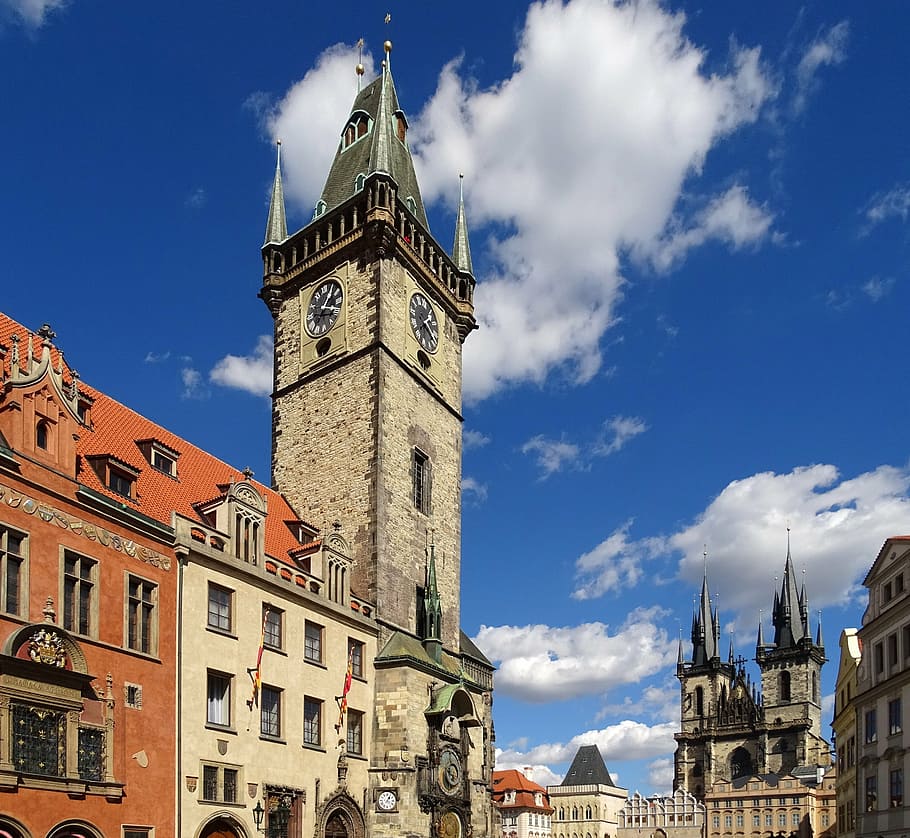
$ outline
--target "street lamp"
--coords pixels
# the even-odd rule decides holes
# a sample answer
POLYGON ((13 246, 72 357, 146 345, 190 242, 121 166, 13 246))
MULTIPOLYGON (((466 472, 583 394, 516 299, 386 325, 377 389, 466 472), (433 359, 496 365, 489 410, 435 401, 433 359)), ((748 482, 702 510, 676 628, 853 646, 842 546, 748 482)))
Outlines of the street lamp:
POLYGON ((252 812, 255 826, 258 831, 263 831, 262 826, 265 810, 261 801, 257 801, 257 804, 252 812))

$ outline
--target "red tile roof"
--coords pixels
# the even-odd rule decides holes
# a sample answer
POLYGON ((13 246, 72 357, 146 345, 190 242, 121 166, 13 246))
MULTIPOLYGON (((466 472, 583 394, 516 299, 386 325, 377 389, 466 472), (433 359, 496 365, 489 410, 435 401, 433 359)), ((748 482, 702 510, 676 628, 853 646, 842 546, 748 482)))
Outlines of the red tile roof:
POLYGON ((534 809, 544 812, 552 812, 553 808, 549 806, 549 797, 545 788, 532 781, 519 771, 515 769, 493 771, 493 801, 501 808, 508 808, 517 807, 534 809), (507 804, 503 802, 506 792, 515 791, 515 800, 507 804), (538 805, 535 801, 535 793, 542 794, 543 805, 538 805))
MULTIPOLYGON (((82 428, 76 450, 83 461, 76 478, 86 486, 121 503, 128 499, 108 489, 86 461, 89 457, 108 456, 138 471, 135 499, 129 502, 130 507, 170 527, 172 510, 205 525, 196 507, 223 495, 225 486, 245 479, 241 472, 104 394, 80 381, 79 390, 94 399, 91 409, 91 428, 82 428), (137 444, 154 439, 180 456, 176 458, 176 476, 172 477, 152 467, 137 444)), ((281 495, 255 480, 249 480, 267 502, 265 549, 267 554, 292 566, 289 554, 303 547, 292 532, 287 522, 298 522, 298 516, 281 495)), ((9 379, 13 333, 19 336, 20 367, 25 364, 30 331, 0 311, 0 344, 8 349, 2 361, 3 377, 9 379)), ((58 367, 63 355, 53 346, 51 356, 53 366, 58 367)), ((35 356, 40 357, 41 338, 34 337, 35 356)), ((64 380, 71 381, 70 368, 64 367, 64 380)))

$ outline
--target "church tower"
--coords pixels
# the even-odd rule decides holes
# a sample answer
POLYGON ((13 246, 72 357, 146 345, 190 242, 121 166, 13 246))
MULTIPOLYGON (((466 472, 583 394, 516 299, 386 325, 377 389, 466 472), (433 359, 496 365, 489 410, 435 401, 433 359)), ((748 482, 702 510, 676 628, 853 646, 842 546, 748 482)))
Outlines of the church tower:
POLYGON ((380 651, 372 665, 371 750, 365 817, 369 835, 487 836, 493 831, 490 789, 493 758, 492 711, 492 665, 460 630, 462 395, 462 345, 476 325, 473 306, 474 281, 463 198, 459 202, 451 257, 431 235, 408 144, 408 121, 398 101, 390 66, 391 43, 387 42, 380 76, 357 93, 311 222, 289 236, 285 226, 280 167, 276 173, 264 246, 262 298, 274 317, 273 485, 301 515, 319 526, 338 526, 350 545, 351 565, 338 568, 339 586, 374 604, 380 651))

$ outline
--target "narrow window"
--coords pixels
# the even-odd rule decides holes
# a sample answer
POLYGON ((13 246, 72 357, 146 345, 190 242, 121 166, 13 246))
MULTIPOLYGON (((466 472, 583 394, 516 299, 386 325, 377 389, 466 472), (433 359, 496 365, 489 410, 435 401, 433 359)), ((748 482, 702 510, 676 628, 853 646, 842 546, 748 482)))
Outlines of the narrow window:
POLYGON ((347 727, 347 751, 352 754, 359 755, 363 753, 363 712, 348 709, 347 714, 348 718, 347 727))
POLYGON ((208 597, 208 609, 207 624, 211 628, 230 633, 232 626, 232 599, 233 591, 209 582, 208 597))
POLYGON ((897 634, 893 633, 887 637, 888 661, 889 668, 893 668, 897 666, 898 662, 898 649, 897 634))
POLYGON ((363 663, 364 643, 353 639, 349 639, 348 644, 352 675, 359 677, 363 677, 363 663))
POLYGON ((902 732, 902 714, 901 697, 888 702, 889 726, 889 735, 894 735, 902 732))
POLYGON ((36 447, 44 450, 48 450, 48 423, 44 420, 40 420, 36 427, 36 447))
POLYGON ((884 656, 882 643, 877 643, 874 647, 874 652, 875 670, 876 674, 882 674, 884 671, 884 656))
POLYGON ((24 609, 24 589, 26 570, 27 536, 23 533, 8 528, 0 523, 0 608, 7 613, 21 616, 24 609))
POLYGON ((695 712, 697 716, 704 716, 704 691, 702 686, 697 686, 695 692, 695 712))
POLYGON ((63 604, 63 624, 65 629, 83 635, 91 635, 95 623, 94 614, 96 603, 95 568, 97 563, 92 559, 67 551, 64 555, 63 604))
POLYGON ((263 637, 264 645, 273 649, 282 649, 283 611, 271 606, 263 605, 263 637))
POLYGON ((891 808, 899 808, 903 806, 903 769, 899 768, 890 771, 889 778, 889 804, 891 808))
POLYGON ((261 713, 261 726, 260 731, 263 736, 274 738, 280 738, 281 734, 281 690, 263 685, 260 699, 261 713))
POLYGON ((877 776, 874 775, 865 777, 865 811, 870 812, 875 811, 877 807, 877 776))
POLYGON ((416 447, 413 451, 412 466, 412 498, 414 506, 422 513, 429 514, 430 510, 431 474, 429 457, 416 447))
POLYGON ((785 671, 780 673, 779 678, 779 697, 781 702, 787 702, 791 700, 791 690, 790 673, 785 671))
POLYGON ((322 726, 322 712, 323 702, 317 699, 309 697, 305 697, 304 702, 304 744, 312 746, 321 746, 322 742, 321 734, 322 726))
POLYGON ((208 724, 224 727, 231 727, 231 691, 232 677, 226 674, 210 671, 207 674, 207 713, 206 720, 208 724))
POLYGON ((305 659, 308 661, 321 664, 323 661, 323 626, 306 620, 305 627, 305 659))
POLYGON ((156 653, 157 627, 157 585, 141 578, 130 575, 128 579, 128 623, 127 642, 128 648, 148 654, 156 653))
POLYGON ((867 710, 865 717, 865 743, 870 744, 877 741, 877 716, 876 709, 867 710))

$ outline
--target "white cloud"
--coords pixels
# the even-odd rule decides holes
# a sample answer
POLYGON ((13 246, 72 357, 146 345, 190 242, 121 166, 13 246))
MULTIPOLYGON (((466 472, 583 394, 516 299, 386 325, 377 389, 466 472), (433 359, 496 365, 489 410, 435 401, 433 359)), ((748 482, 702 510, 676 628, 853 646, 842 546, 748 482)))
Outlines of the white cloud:
POLYGON ((674 533, 630 540, 628 523, 575 563, 578 581, 575 597, 595 597, 615 588, 634 585, 644 576, 643 562, 662 556, 678 559, 678 575, 696 589, 703 572, 703 549, 707 543, 709 584, 722 609, 737 614, 735 626, 738 631, 754 631, 760 610, 770 608, 775 575, 783 572, 788 524, 791 528, 793 563, 798 572, 805 569, 811 609, 840 604, 859 594, 859 584, 885 537, 906 532, 910 511, 910 469, 883 466, 852 478, 842 478, 835 466, 821 464, 795 468, 787 473, 764 472, 729 483, 695 520, 674 533))
POLYGON ((578 468, 584 466, 580 459, 581 452, 578 446, 564 440, 553 440, 547 439, 541 435, 537 435, 523 444, 520 450, 525 454, 531 453, 535 455, 537 464, 542 473, 540 479, 544 480, 554 473, 567 468, 578 468))
POLYGON ((203 384, 201 373, 193 367, 185 367, 181 369, 181 381, 183 386, 183 390, 181 396, 185 399, 200 399, 208 397, 208 393, 203 384))
POLYGON ((798 64, 796 74, 797 87, 793 102, 793 108, 796 113, 803 111, 810 95, 818 87, 817 74, 822 67, 842 63, 846 57, 846 46, 849 35, 849 25, 847 21, 843 21, 819 34, 809 46, 798 64))
POLYGON ((906 222, 910 213, 910 183, 901 183, 884 192, 878 193, 871 198, 863 210, 866 222, 863 232, 867 233, 875 226, 894 217, 900 218, 901 222, 906 222))
POLYGON ((894 278, 885 278, 873 277, 862 285, 862 291, 874 302, 878 302, 890 293, 895 283, 894 278))
POLYGON ((677 727, 675 722, 666 723, 649 726, 633 720, 624 720, 604 728, 587 731, 577 735, 565 743, 546 743, 538 745, 525 752, 506 749, 496 753, 496 768, 508 767, 521 769, 526 766, 535 766, 568 763, 582 745, 597 745, 615 782, 619 776, 611 766, 611 762, 659 757, 674 749, 675 743, 673 735, 677 727))
POLYGON ((149 351, 144 359, 145 363, 149 363, 152 364, 166 362, 171 356, 171 352, 168 350, 162 353, 156 353, 149 351))
POLYGON ((184 204, 188 209, 201 209, 207 203, 207 194, 204 188, 198 187, 191 192, 185 199, 184 204))
POLYGON ((463 444, 465 449, 479 448, 488 445, 492 438, 478 431, 470 430, 465 430, 463 434, 463 444))
POLYGON ((474 640, 488 657, 498 664, 496 687, 501 693, 529 702, 545 702, 603 693, 619 685, 639 682, 675 660, 676 644, 655 622, 663 613, 657 609, 636 609, 630 613, 618 630, 611 634, 607 625, 597 622, 567 627, 552 627, 540 624, 520 626, 483 626, 474 640))
POLYGON ((487 499, 488 493, 487 485, 481 483, 472 477, 464 477, 462 480, 462 496, 466 502, 469 500, 476 504, 482 503, 487 499))
POLYGON ((604 433, 603 438, 594 445, 594 453, 604 457, 617 452, 623 448, 628 441, 649 429, 646 423, 638 417, 615 416, 605 421, 603 429, 604 433))
POLYGON ((261 335, 258 340, 252 355, 240 356, 229 354, 217 362, 209 374, 210 380, 221 385, 246 391, 254 395, 267 395, 271 393, 273 382, 273 341, 270 335, 261 335))
POLYGON ((770 235, 773 216, 767 209, 752 202, 743 186, 737 184, 713 199, 687 223, 684 219, 674 218, 670 223, 666 234, 656 247, 648 246, 641 248, 658 270, 668 270, 683 259, 690 249, 704 245, 708 240, 716 240, 726 244, 735 250, 762 242, 770 235))
POLYGON ((648 765, 648 777, 652 788, 657 790, 657 793, 664 793, 668 794, 672 792, 674 777, 674 761, 670 758, 664 757, 655 760, 648 765))
POLYGON ((678 724, 680 719, 679 686, 674 676, 660 684, 652 684, 645 687, 635 701, 628 695, 618 704, 607 704, 599 711, 597 718, 640 716, 644 715, 653 720, 660 721, 673 721, 678 724))
MULTIPOLYGON (((619 253, 629 251, 676 261, 690 248, 713 237, 736 248, 759 241, 770 223, 770 213, 750 200, 743 185, 719 198, 692 221, 674 213, 688 181, 699 174, 707 153, 724 137, 754 119, 773 92, 754 49, 732 48, 727 73, 708 74, 703 67, 705 54, 684 35, 685 16, 668 12, 653 0, 617 4, 594 0, 547 0, 531 4, 509 77, 481 90, 456 60, 442 70, 435 94, 411 124, 410 138, 424 198, 428 202, 455 199, 458 172, 465 171, 470 224, 475 233, 475 263, 488 263, 474 296, 481 329, 466 343, 463 391, 470 402, 511 384, 542 381, 556 369, 577 383, 588 381, 601 368, 601 340, 615 320, 624 282, 619 266, 619 253), (489 224, 488 233, 485 242, 476 234, 489 224)), ((339 45, 328 50, 267 117, 269 134, 283 137, 287 195, 309 209, 316 201, 354 93, 354 48, 339 45)))
POLYGON ((821 710, 823 718, 833 718, 835 705, 836 693, 831 693, 826 695, 822 696, 821 710))
POLYGON ((68 0, 2 0, 2 3, 14 12, 26 26, 32 29, 36 29, 43 25, 47 16, 56 9, 62 9, 68 4, 68 0))

